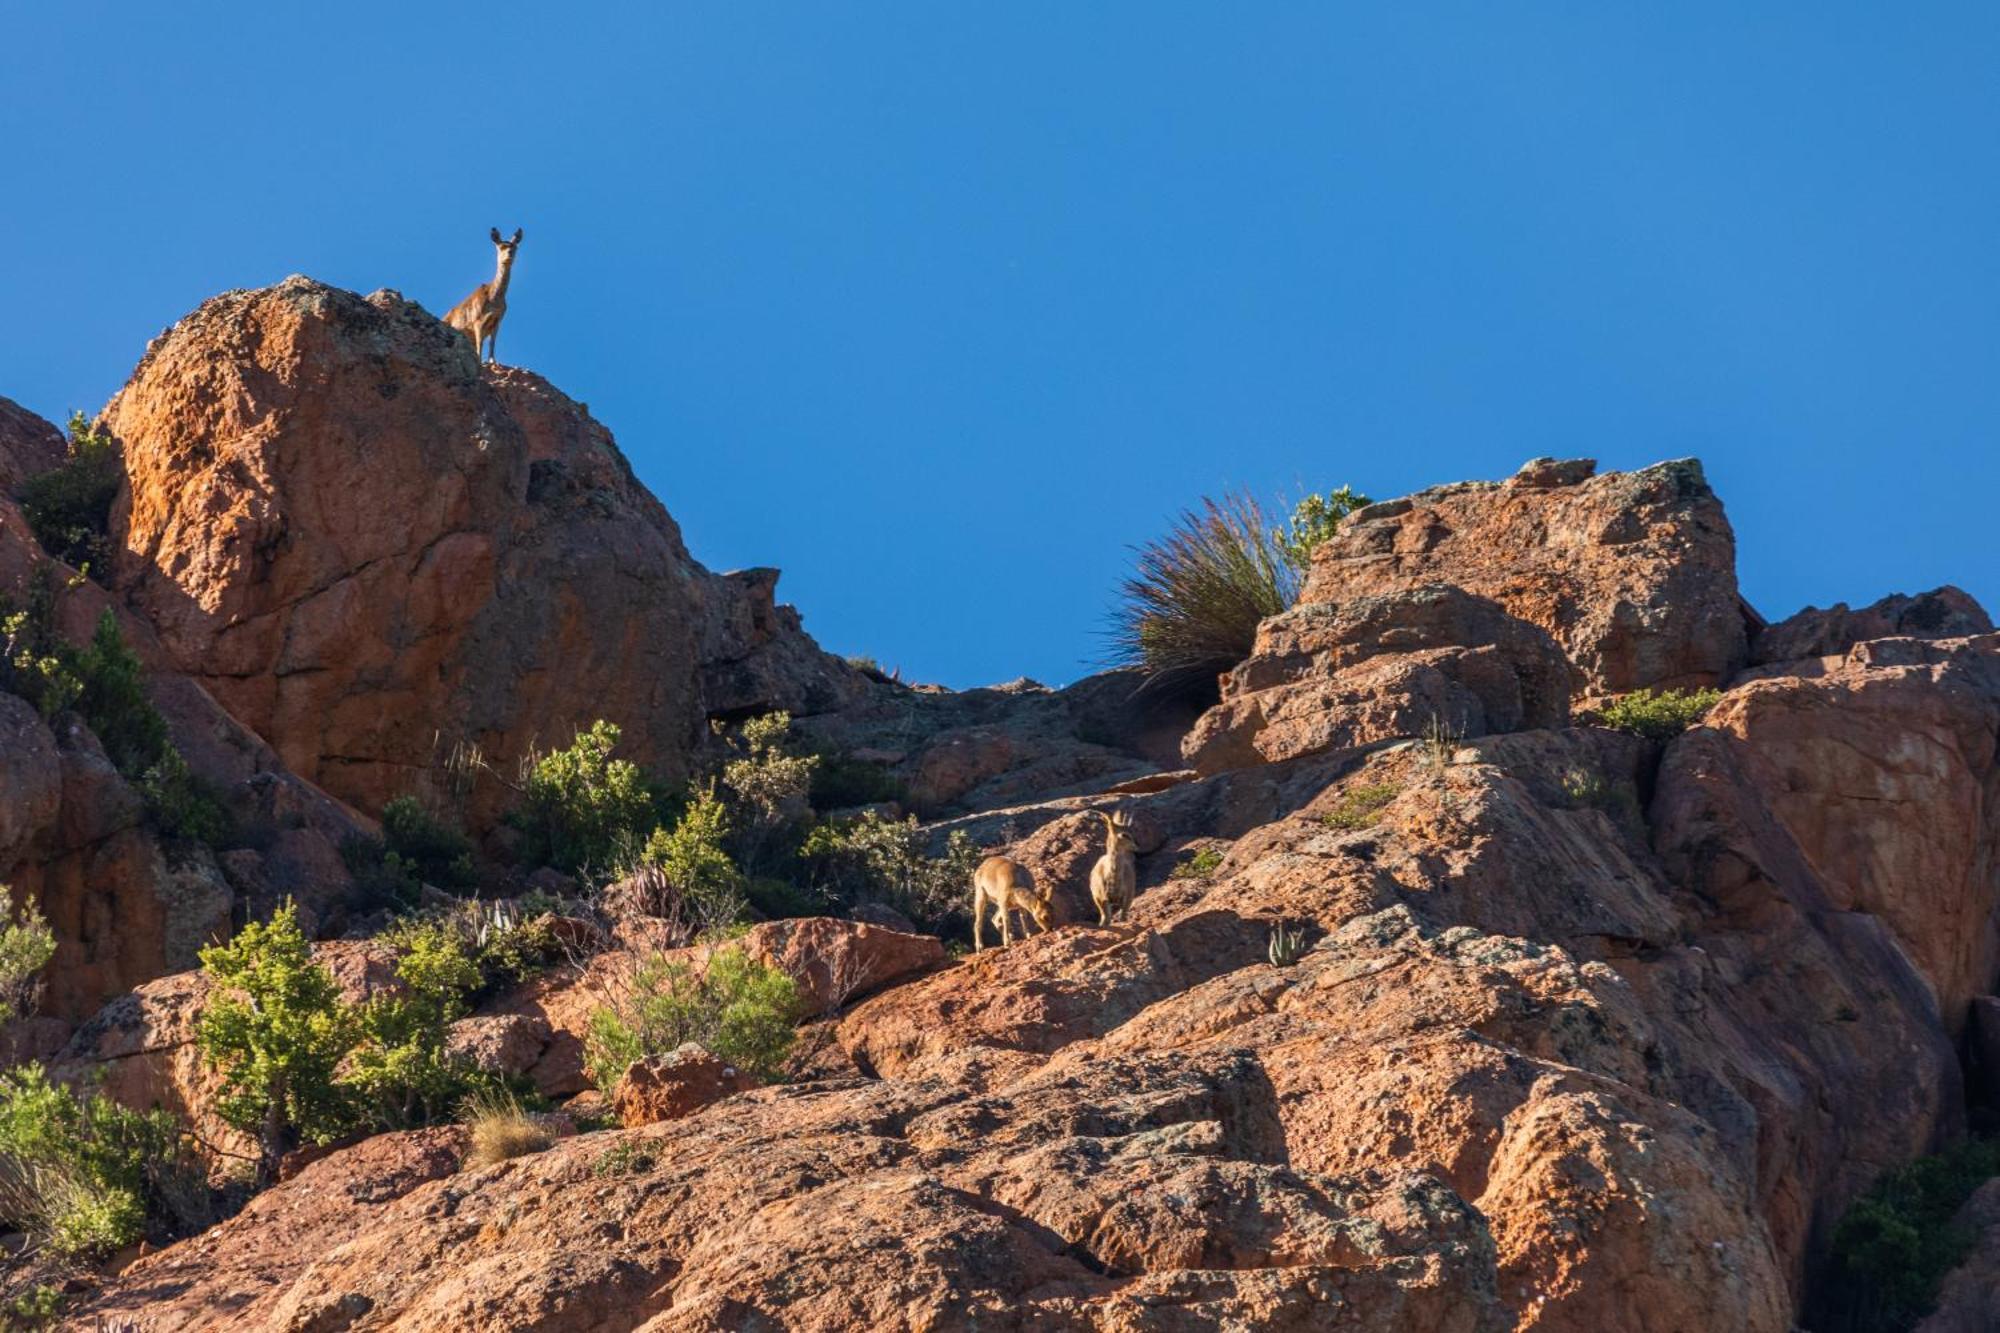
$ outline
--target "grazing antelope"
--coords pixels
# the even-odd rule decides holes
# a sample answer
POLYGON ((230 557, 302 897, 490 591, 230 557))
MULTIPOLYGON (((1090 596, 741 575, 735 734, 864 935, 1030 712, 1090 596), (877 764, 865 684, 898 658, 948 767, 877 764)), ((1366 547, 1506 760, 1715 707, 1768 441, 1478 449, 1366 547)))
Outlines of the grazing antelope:
POLYGON ((1089 883, 1091 896, 1099 911, 1101 925, 1108 926, 1116 915, 1128 910, 1136 893, 1136 844, 1131 835, 1129 814, 1122 811, 1107 815, 1100 811, 1107 830, 1107 850, 1091 869, 1089 883))
MULTIPOLYGON (((978 866, 973 878, 973 923, 976 951, 983 950, 983 925, 988 909, 998 907, 1003 945, 1012 944, 1011 913, 1017 910, 1025 912, 1046 932, 1051 926, 1050 892, 1036 890, 1030 871, 1007 856, 989 856, 978 866)), ((1022 936, 1028 935, 1024 924, 1022 936)))
POLYGON ((446 316, 445 322, 473 339, 476 359, 484 351, 486 361, 497 360, 497 332, 506 309, 506 293, 516 252, 524 232, 518 227, 511 240, 503 240, 497 228, 491 229, 491 239, 497 250, 497 265, 494 280, 477 287, 446 316))

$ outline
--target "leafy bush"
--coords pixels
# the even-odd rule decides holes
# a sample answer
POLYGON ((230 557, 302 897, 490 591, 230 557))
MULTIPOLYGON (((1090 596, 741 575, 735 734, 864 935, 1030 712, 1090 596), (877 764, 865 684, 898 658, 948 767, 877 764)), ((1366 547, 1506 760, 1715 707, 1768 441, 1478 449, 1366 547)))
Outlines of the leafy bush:
POLYGON ((17 912, 10 887, 0 883, 0 1024, 31 1010, 38 984, 37 973, 48 963, 57 948, 55 938, 39 908, 31 902, 23 902, 17 912))
POLYGON ((1381 812, 1399 793, 1400 788, 1391 783, 1361 785, 1344 792, 1332 809, 1322 816, 1322 822, 1329 828, 1345 831, 1353 831, 1369 827, 1378 822, 1381 812))
POLYGON ((17 493, 25 519, 37 539, 48 553, 78 568, 101 567, 107 554, 110 513, 124 479, 121 452, 109 434, 94 430, 81 412, 71 416, 67 459, 57 467, 25 482, 17 493))
POLYGON ((886 802, 902 802, 908 799, 908 786, 882 765, 853 757, 849 753, 821 751, 813 771, 809 798, 812 808, 817 811, 835 810, 886 802))
POLYGON ((26 607, 0 615, 0 685, 32 702, 46 719, 74 708, 98 738, 113 766, 143 797, 151 824, 165 836, 216 845, 227 841, 231 831, 228 813, 210 786, 194 775, 171 741, 165 720, 144 691, 142 662, 125 644, 114 613, 107 609, 97 623, 90 643, 80 650, 60 642, 54 630, 55 594, 49 566, 43 565, 31 580, 26 607))
POLYGON ((765 1079, 779 1073, 794 1040, 793 1023, 799 1004, 798 986, 788 974, 758 962, 734 947, 715 950, 702 967, 667 955, 653 955, 638 965, 623 996, 592 1013, 586 1038, 586 1064, 592 1078, 608 1095, 630 1064, 652 1055, 668 1053, 688 1042, 696 1042, 721 1059, 765 1079))
POLYGON ((445 889, 466 889, 476 884, 472 842, 461 832, 425 808, 414 796, 403 796, 390 800, 381 811, 384 849, 409 868, 420 881, 445 889))
POLYGON ((2000 1172, 2000 1140, 1972 1139, 1936 1156, 1921 1158, 1888 1174, 1850 1207, 1834 1229, 1830 1269, 1820 1299, 1851 1333, 1897 1333, 1915 1326, 1932 1309, 1940 1282, 1968 1253, 1977 1237, 1954 1221, 1955 1214, 1978 1187, 2000 1172))
POLYGON ((789 743, 790 717, 781 710, 747 720, 731 742, 733 756, 722 765, 721 780, 734 816, 730 846, 735 864, 756 875, 784 868, 796 852, 802 828, 812 819, 809 795, 819 756, 799 752, 789 743))
POLYGON ((884 902, 915 922, 934 928, 967 907, 968 885, 983 853, 961 830, 951 833, 943 857, 927 855, 928 838, 913 816, 902 821, 890 820, 870 811, 852 820, 829 821, 811 829, 801 851, 812 874, 814 887, 824 895, 849 905, 871 901, 884 902))
POLYGON ((50 1080, 40 1065, 31 1063, 0 1074, 0 1219, 25 1231, 65 1258, 96 1258, 138 1241, 150 1226, 161 1238, 202 1222, 184 1202, 197 1196, 205 1203, 199 1169, 186 1151, 178 1125, 166 1111, 135 1112, 97 1093, 85 1096, 50 1080))
POLYGON ((1211 846, 1198 849, 1172 868, 1170 878, 1181 880, 1205 878, 1216 870, 1224 859, 1221 849, 1211 846))
POLYGON ((1285 528, 1272 534, 1272 539, 1296 575, 1301 578, 1309 571, 1314 550, 1333 535, 1342 519, 1354 511, 1373 503, 1370 498, 1344 485, 1336 490, 1321 494, 1307 494, 1295 507, 1292 517, 1285 528))
POLYGON ((733 923, 741 916, 744 903, 743 878, 724 846, 731 827, 727 811, 711 784, 695 788, 672 828, 657 827, 641 852, 639 866, 623 883, 631 899, 606 902, 612 912, 653 916, 683 922, 691 934, 733 923))
POLYGON ((1165 537, 1138 547, 1135 572, 1123 581, 1111 619, 1112 653, 1117 662, 1144 667, 1149 687, 1177 692, 1210 691, 1216 677, 1250 655, 1259 622, 1290 607, 1297 590, 1297 574, 1260 504, 1247 495, 1202 500, 1201 509, 1182 512, 1165 537))
POLYGON ((444 1048, 448 1026, 469 1011, 468 999, 485 981, 463 935, 441 921, 417 923, 399 936, 396 974, 409 990, 407 995, 373 997, 353 1009, 357 1039, 337 1080, 361 1123, 378 1130, 409 1128, 446 1119, 469 1094, 488 1088, 492 1081, 473 1068, 448 1056, 444 1048))
POLYGON ((529 857, 562 870, 608 874, 631 849, 642 842, 655 823, 655 797, 635 763, 611 757, 622 734, 617 725, 601 719, 575 737, 572 746, 540 756, 532 762, 524 786, 524 806, 516 818, 526 837, 529 857))
POLYGON ((295 905, 288 903, 266 923, 250 923, 231 942, 201 949, 202 968, 219 986, 198 1021, 197 1043, 205 1059, 223 1072, 223 1094, 217 1110, 228 1123, 259 1138, 259 1184, 270 1184, 282 1155, 301 1138, 327 1143, 345 1131, 354 1117, 349 1095, 336 1079, 338 1067, 358 1038, 356 1020, 328 969, 312 960, 310 946, 298 925, 295 905))
POLYGON ((1666 740, 1682 733, 1699 722, 1722 697, 1717 689, 1670 690, 1657 694, 1648 688, 1622 695, 1598 711, 1597 720, 1601 725, 1653 740, 1666 740))

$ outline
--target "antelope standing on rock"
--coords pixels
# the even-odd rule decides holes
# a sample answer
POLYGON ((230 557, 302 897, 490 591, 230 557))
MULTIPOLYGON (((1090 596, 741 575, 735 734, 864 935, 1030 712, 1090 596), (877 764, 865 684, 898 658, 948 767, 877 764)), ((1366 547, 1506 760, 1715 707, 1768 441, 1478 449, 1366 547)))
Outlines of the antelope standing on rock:
MULTIPOLYGON (((976 951, 983 950, 983 926, 988 909, 998 907, 1003 945, 1012 944, 1011 918, 1014 911, 1024 911, 1045 933, 1051 926, 1050 891, 1037 891, 1029 870, 1010 858, 997 855, 987 857, 978 867, 973 877, 973 929, 976 951)), ((1023 937, 1028 933, 1024 924, 1023 937)))
POLYGON ((497 333, 506 309, 506 293, 516 252, 523 236, 523 230, 518 228, 511 239, 503 240, 497 228, 490 229, 491 239, 497 250, 497 265, 494 280, 477 287, 445 316, 445 323, 472 338, 476 359, 483 353, 488 362, 497 360, 497 333))
POLYGON ((1091 896, 1099 911, 1100 925, 1109 926, 1114 917, 1128 910, 1136 894, 1136 843, 1130 832, 1130 817, 1124 810, 1109 815, 1099 811, 1107 830, 1107 850, 1091 868, 1089 883, 1091 896))

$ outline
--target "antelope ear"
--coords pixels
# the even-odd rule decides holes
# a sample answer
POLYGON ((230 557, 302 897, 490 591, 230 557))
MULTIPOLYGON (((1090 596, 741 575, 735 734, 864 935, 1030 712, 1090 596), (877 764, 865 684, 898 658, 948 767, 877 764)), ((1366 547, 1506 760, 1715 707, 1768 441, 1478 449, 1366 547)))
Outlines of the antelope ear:
POLYGON ((512 245, 517 245, 521 242, 524 232, 522 228, 517 228, 510 243, 512 245))
POLYGON ((501 243, 501 237, 496 226, 490 229, 490 236, 493 243, 497 245, 501 243))

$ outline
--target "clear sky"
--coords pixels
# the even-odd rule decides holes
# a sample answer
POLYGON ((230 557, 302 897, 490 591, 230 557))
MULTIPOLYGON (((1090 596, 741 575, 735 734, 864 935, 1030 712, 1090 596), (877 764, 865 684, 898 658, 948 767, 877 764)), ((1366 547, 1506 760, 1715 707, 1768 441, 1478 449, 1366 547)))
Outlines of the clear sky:
POLYGON ((229 4, 0 3, 0 392, 50 417, 102 405, 154 334, 213 293, 303 273, 361 291, 392 286, 441 313, 490 272, 489 226, 526 229, 499 350, 592 406, 713 568, 770 563, 824 645, 957 686, 1013 677, 1072 680, 1100 658, 1102 616, 1134 544, 1204 492, 1354 485, 1381 498, 1452 479, 1504 476, 1530 455, 1596 456, 1606 468, 1699 454, 1737 526, 1744 591, 1766 615, 1952 581, 2000 607, 1992 512, 2000 480, 2000 9, 1988 4, 1041 3, 229 4))

